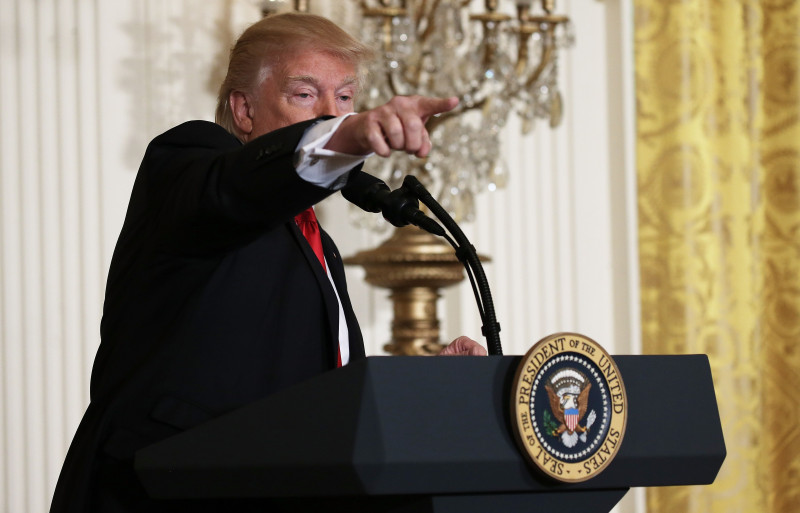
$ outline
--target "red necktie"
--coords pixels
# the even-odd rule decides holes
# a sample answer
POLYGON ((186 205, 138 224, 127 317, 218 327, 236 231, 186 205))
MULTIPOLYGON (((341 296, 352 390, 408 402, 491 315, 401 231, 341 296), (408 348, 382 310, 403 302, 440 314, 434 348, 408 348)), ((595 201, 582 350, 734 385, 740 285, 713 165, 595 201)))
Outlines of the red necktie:
POLYGON ((324 269, 326 269, 320 234, 318 222, 314 212, 313 207, 309 208, 295 216, 295 221, 310 245, 324 269))
MULTIPOLYGON (((326 269, 324 255, 322 247, 319 225, 313 209, 314 208, 310 207, 296 216, 295 220, 298 226, 307 240, 322 266, 324 270, 326 269)), ((342 367, 341 357, 341 353, 337 343, 337 367, 342 367)))

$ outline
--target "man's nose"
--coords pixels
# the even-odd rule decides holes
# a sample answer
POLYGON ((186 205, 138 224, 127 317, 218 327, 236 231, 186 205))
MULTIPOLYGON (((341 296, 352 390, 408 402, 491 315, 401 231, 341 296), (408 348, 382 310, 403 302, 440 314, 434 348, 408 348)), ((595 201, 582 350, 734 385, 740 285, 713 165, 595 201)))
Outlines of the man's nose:
POLYGON ((339 114, 336 103, 336 99, 335 96, 329 96, 325 95, 319 99, 316 106, 317 108, 315 113, 316 117, 325 116, 338 116, 339 114))

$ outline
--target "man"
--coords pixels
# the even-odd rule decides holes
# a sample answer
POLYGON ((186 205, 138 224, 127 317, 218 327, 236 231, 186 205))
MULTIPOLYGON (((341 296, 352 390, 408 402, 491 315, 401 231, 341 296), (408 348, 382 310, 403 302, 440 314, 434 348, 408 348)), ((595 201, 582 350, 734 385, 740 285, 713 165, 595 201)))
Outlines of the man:
MULTIPOLYGON (((144 155, 109 273, 99 347, 92 373, 91 402, 70 449, 53 500, 51 512, 228 511, 226 504, 187 504, 150 501, 131 467, 136 450, 306 379, 365 356, 361 334, 348 297, 341 258, 332 240, 321 231, 319 243, 307 240, 294 218, 360 175, 360 164, 371 152, 386 157, 393 151, 405 151, 423 157, 432 149, 424 123, 432 115, 455 108, 456 98, 399 97, 369 112, 351 114, 361 80, 360 67, 371 51, 323 18, 310 15, 287 14, 265 18, 247 30, 233 48, 227 77, 220 90, 216 124, 197 121, 183 124, 154 139, 144 155)), ((483 347, 462 336, 446 348, 445 354, 485 354, 483 347)))

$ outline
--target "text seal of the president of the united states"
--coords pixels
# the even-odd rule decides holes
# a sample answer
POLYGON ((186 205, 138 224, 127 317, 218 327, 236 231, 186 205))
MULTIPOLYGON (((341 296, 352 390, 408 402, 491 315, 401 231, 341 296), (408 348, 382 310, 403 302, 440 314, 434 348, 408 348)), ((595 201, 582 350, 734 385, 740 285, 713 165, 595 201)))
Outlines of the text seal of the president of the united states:
POLYGON ((520 361, 513 384, 511 407, 512 422, 518 443, 529 460, 550 477, 563 482, 579 482, 592 478, 607 468, 620 449, 625 431, 627 416, 627 397, 622 378, 614 361, 600 345, 586 336, 574 333, 557 333, 544 338, 532 347, 520 361))

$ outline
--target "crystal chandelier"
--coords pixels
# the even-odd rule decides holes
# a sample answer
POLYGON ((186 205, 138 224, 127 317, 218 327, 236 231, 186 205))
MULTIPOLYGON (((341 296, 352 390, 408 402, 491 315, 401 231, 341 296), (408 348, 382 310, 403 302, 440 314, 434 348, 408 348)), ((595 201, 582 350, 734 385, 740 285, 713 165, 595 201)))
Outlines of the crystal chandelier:
MULTIPOLYGON (((358 99, 357 112, 380 106, 396 95, 459 96, 460 103, 456 109, 429 120, 428 129, 435 149, 428 158, 418 159, 396 151, 388 159, 369 159, 364 170, 384 179, 392 188, 399 187, 405 174, 415 174, 457 221, 472 220, 474 212, 474 197, 479 192, 503 188, 507 181, 507 170, 500 153, 500 132, 513 112, 521 118, 523 135, 531 131, 537 118, 548 120, 551 127, 556 128, 562 120, 563 105, 557 82, 559 50, 573 45, 574 37, 569 17, 554 13, 556 0, 513 0, 484 0, 482 9, 473 8, 480 0, 355 0, 359 3, 363 20, 361 40, 378 50, 378 57, 370 66, 368 83, 358 99)), ((288 9, 304 12, 310 11, 310 0, 256 0, 264 15, 288 9)), ((352 220, 356 225, 379 229, 387 227, 379 216, 368 216, 353 207, 352 220)))
MULTIPOLYGON (((564 106, 557 82, 559 50, 571 45, 575 39, 567 16, 554 14, 555 0, 544 0, 537 6, 530 0, 485 0, 481 12, 475 12, 471 0, 360 0, 363 18, 361 40, 378 50, 379 58, 372 63, 366 87, 360 96, 357 110, 364 110, 381 105, 396 95, 458 96, 461 102, 455 110, 430 119, 428 129, 435 149, 428 158, 420 159, 396 151, 389 159, 370 159, 364 170, 382 178, 393 188, 398 187, 407 173, 416 175, 456 220, 472 220, 475 193, 505 187, 508 173, 500 154, 500 133, 512 112, 521 117, 523 133, 529 133, 538 118, 548 120, 551 127, 559 126, 564 106)), ((375 228, 385 225, 377 216, 354 214, 354 223, 375 228)))

